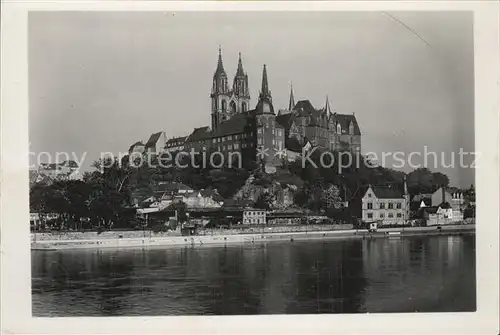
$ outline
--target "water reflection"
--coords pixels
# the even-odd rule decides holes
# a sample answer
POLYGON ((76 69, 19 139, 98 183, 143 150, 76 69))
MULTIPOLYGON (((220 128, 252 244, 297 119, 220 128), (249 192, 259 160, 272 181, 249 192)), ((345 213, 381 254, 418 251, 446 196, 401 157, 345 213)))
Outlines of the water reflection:
POLYGON ((189 315, 278 314, 436 311, 475 311, 475 252, 474 235, 468 236, 442 236, 389 239, 313 242, 274 243, 245 246, 194 248, 103 250, 86 250, 51 252, 32 251, 33 316, 189 315))

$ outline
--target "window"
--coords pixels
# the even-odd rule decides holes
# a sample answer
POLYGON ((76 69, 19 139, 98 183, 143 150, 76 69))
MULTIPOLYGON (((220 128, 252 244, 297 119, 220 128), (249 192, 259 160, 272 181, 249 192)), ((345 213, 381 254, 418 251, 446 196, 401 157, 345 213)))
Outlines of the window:
POLYGON ((222 111, 225 112, 227 107, 226 105, 226 101, 224 100, 222 100, 222 111))
POLYGON ((389 202, 388 205, 388 209, 392 209, 395 207, 392 205, 395 205, 391 202, 389 202))
POLYGON ((222 147, 224 151, 226 150, 226 146, 224 144, 223 147, 222 147))
POLYGON ((242 143, 241 147, 244 148, 246 148, 246 143, 242 143))
POLYGON ((388 216, 389 218, 393 218, 394 217, 393 213, 389 213, 388 216))
POLYGON ((257 132, 258 134, 262 134, 262 128, 258 128, 257 132))
POLYGON ((236 105, 234 101, 231 101, 230 105, 231 111, 234 115, 236 112, 236 105))
POLYGON ((372 195, 371 192, 370 194, 369 192, 368 197, 370 197, 371 199, 372 195))
POLYGON ((400 218, 402 217, 402 213, 397 213, 397 217, 400 218))
POLYGON ((373 213, 367 213, 367 218, 371 219, 372 217, 373 219, 373 213))
POLYGON ((233 146, 232 145, 228 145, 228 150, 232 150, 233 148, 233 146))
POLYGON ((261 145, 263 144, 263 142, 262 138, 259 138, 258 140, 258 144, 261 145))
POLYGON ((367 209, 373 209, 373 203, 369 202, 368 204, 367 202, 367 209))
POLYGON ((272 141, 273 147, 275 144, 275 139, 273 139, 272 141))
POLYGON ((274 127, 272 130, 272 133, 274 136, 275 132, 274 127))
POLYGON ((384 213, 380 213, 380 218, 384 218, 384 213))
POLYGON ((228 136, 228 140, 232 140, 232 136, 228 136))
POLYGON ((380 203, 380 209, 385 209, 385 203, 380 203))
POLYGON ((212 142, 215 143, 218 141, 214 138, 212 142))
POLYGON ((402 207, 402 203, 398 202, 397 205, 397 209, 401 209, 402 207))
POLYGON ((239 144, 237 143, 234 144, 234 149, 239 149, 239 144))

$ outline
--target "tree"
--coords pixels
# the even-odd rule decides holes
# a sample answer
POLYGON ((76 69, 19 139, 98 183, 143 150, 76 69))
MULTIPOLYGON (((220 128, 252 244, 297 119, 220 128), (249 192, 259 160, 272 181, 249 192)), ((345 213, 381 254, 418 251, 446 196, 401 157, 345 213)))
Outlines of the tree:
POLYGON ((274 201, 274 197, 271 193, 267 192, 262 192, 257 199, 254 206, 256 208, 268 210, 270 210, 273 202, 274 201))
POLYGON ((342 198, 340 196, 340 192, 339 188, 335 185, 331 184, 329 184, 324 190, 322 194, 322 204, 325 209, 329 209, 333 208, 337 209, 341 207, 342 202, 342 198))
POLYGON ((180 201, 181 202, 175 202, 171 204, 170 209, 174 210, 176 213, 178 222, 182 224, 188 221, 187 208, 186 204, 184 202, 180 201))

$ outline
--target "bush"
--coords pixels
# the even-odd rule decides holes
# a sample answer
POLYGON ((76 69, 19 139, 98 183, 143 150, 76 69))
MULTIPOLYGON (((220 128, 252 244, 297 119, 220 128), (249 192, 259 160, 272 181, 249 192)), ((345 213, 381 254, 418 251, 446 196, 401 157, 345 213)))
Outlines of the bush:
POLYGON ((163 224, 157 224, 152 227, 152 231, 155 233, 164 232, 168 231, 168 227, 163 224))

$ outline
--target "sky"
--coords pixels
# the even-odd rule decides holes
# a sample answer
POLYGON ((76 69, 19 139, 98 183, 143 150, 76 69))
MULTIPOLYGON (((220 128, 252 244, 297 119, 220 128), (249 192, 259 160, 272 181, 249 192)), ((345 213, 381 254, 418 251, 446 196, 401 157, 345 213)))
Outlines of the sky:
MULTIPOLYGON (((195 128, 210 124, 210 92, 220 44, 224 65, 231 84, 236 70, 238 55, 241 51, 244 70, 248 73, 252 108, 257 103, 263 64, 267 67, 269 85, 275 109, 287 108, 291 82, 296 100, 309 99, 316 108, 323 108, 327 94, 333 111, 343 114, 355 114, 362 132, 362 151, 388 167, 394 167, 392 158, 382 159, 382 153, 403 152, 406 158, 413 151, 412 167, 423 166, 425 152, 436 152, 439 161, 428 158, 428 168, 448 174, 452 185, 466 187, 474 183, 474 169, 469 167, 473 156, 467 155, 461 168, 459 151, 474 152, 474 78, 473 19, 469 12, 136 12, 30 12, 29 17, 29 128, 32 161, 42 153, 64 152, 80 160, 84 156, 83 169, 87 171, 102 152, 126 152, 133 142, 147 140, 150 134, 164 130, 168 137, 187 135, 195 128), (448 167, 453 157, 456 167, 448 167)), ((400 169, 407 172, 413 169, 407 165, 400 169)))

